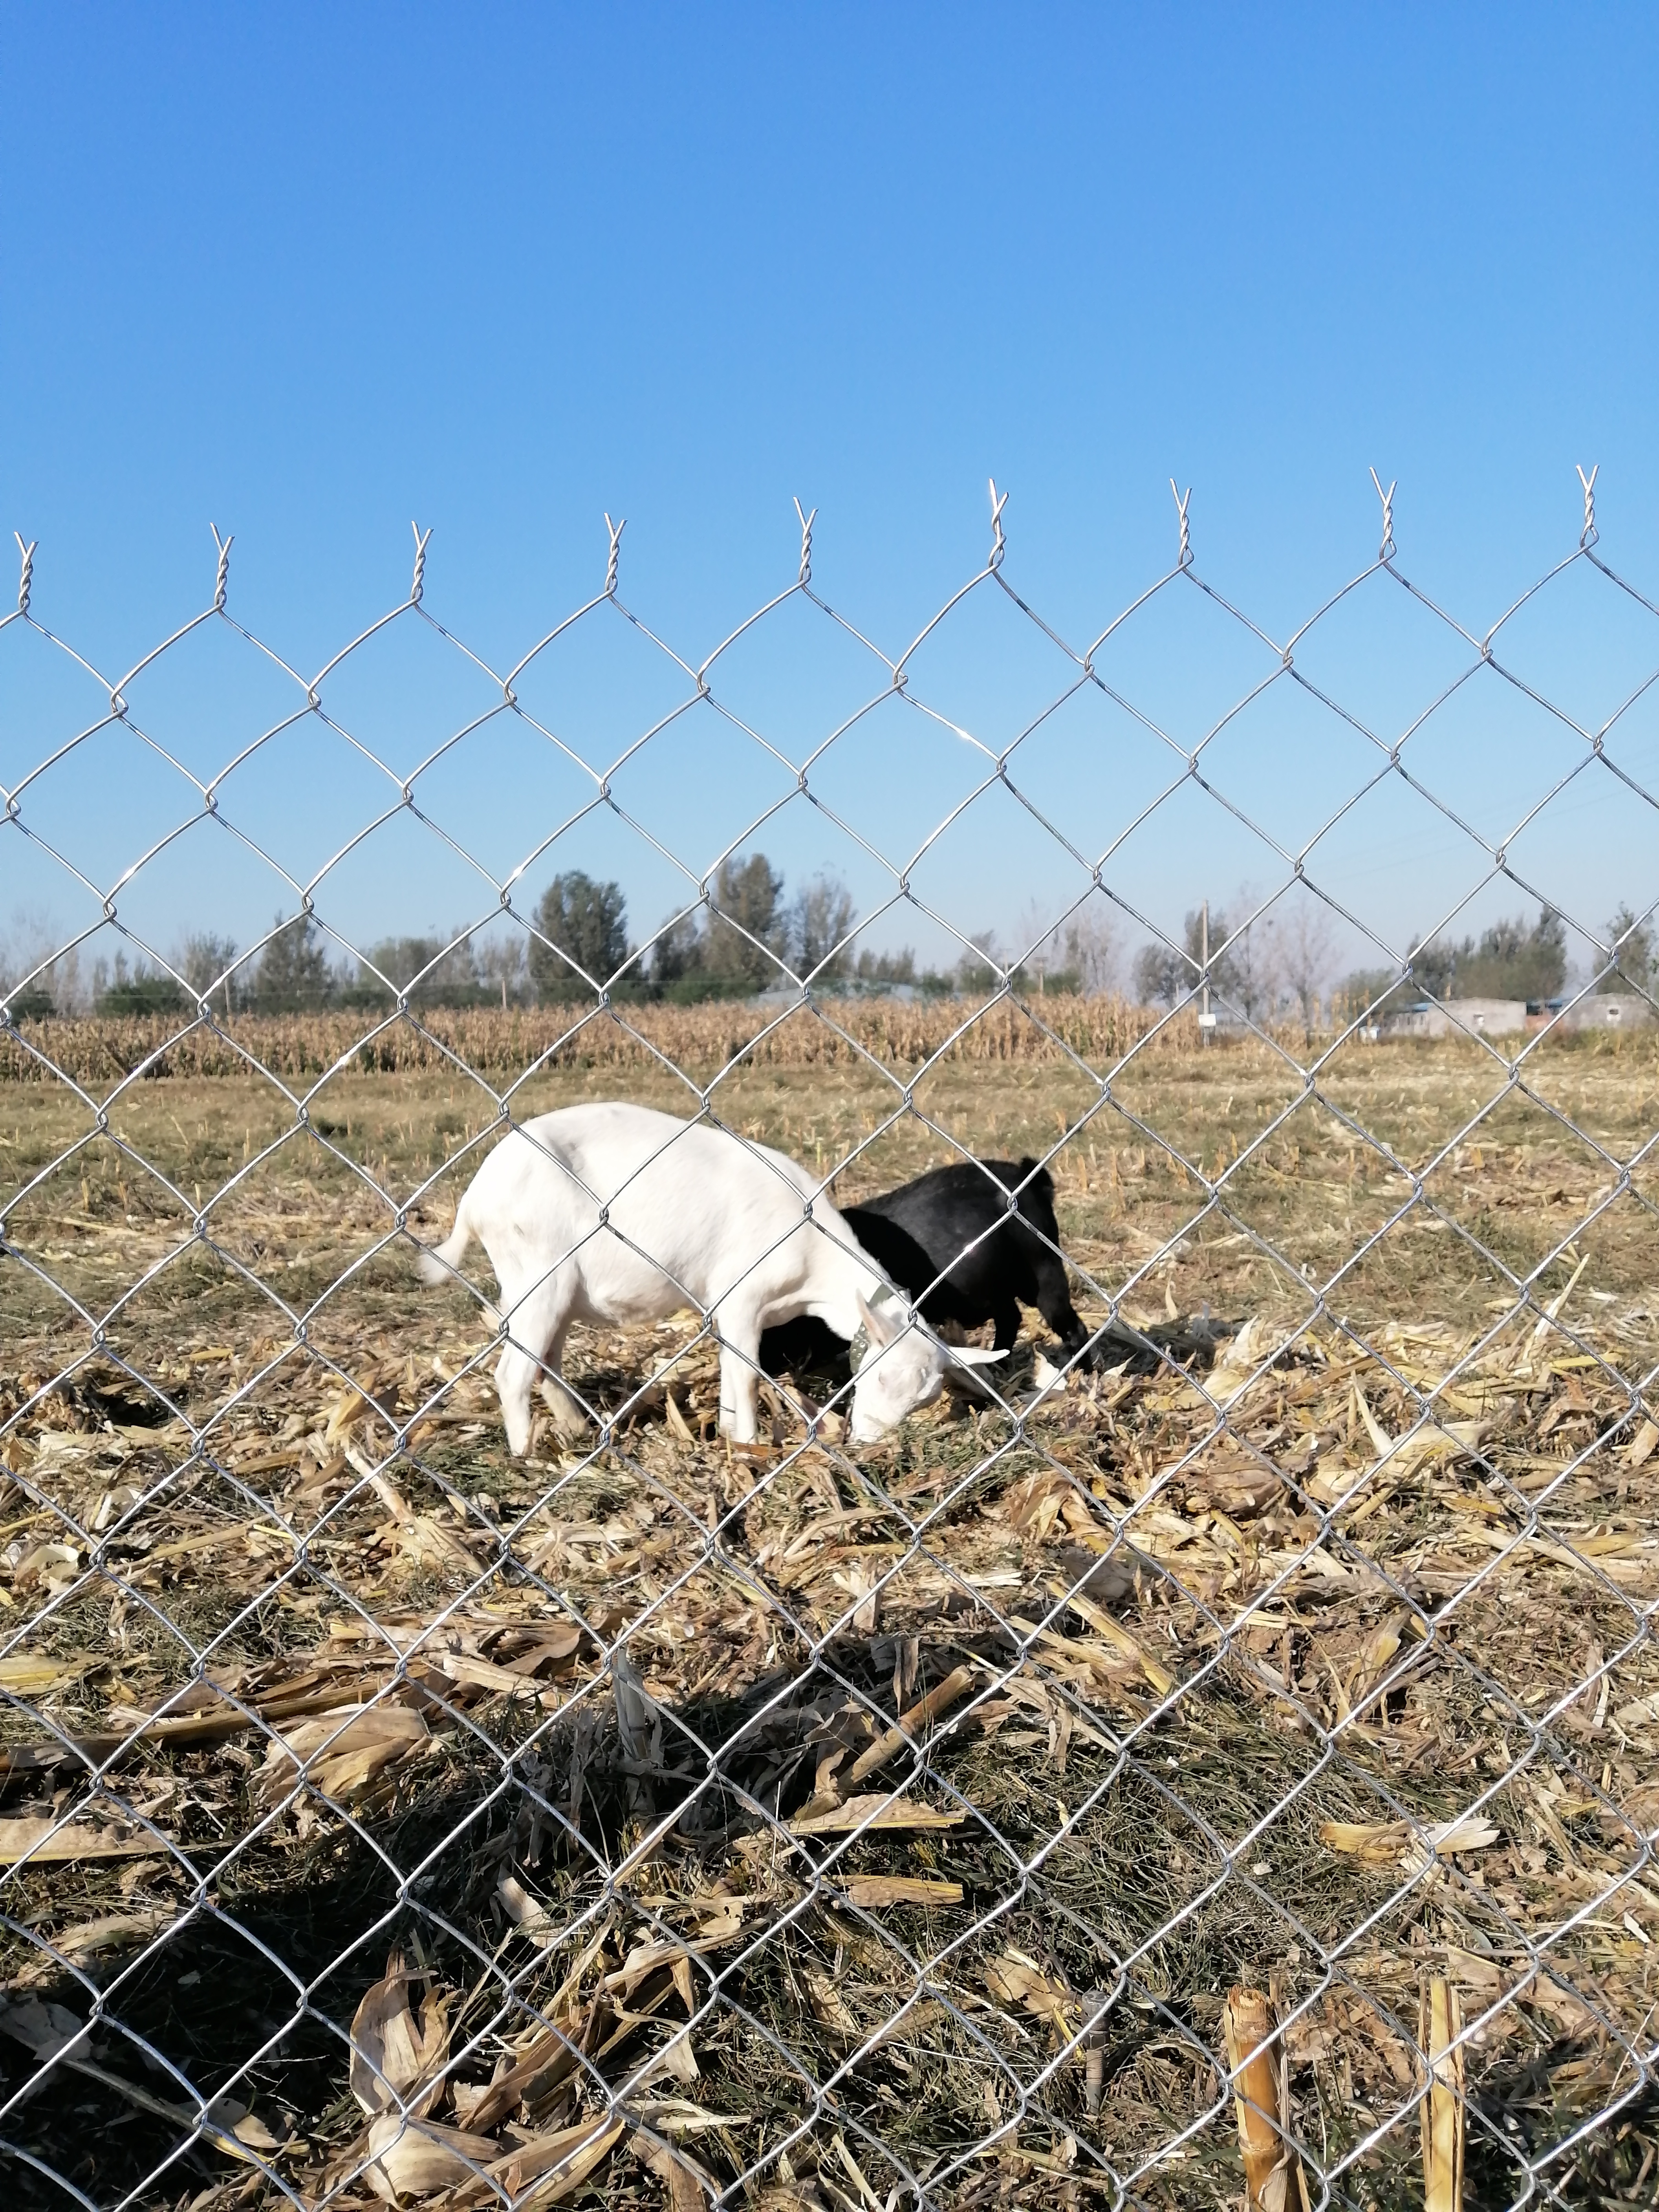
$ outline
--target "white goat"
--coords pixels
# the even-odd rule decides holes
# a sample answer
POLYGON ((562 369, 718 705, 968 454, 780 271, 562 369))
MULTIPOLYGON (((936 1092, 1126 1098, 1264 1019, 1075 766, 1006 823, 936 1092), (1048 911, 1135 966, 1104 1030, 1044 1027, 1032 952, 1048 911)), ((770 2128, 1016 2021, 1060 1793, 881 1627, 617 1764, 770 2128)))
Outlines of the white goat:
POLYGON ((460 1200, 451 1236, 419 1258, 421 1278, 433 1285, 453 1276, 472 1237, 482 1242, 497 1277, 508 1335, 495 1370, 510 1449, 522 1456, 531 1446, 531 1389, 540 1371, 543 1395, 562 1432, 580 1434, 586 1422, 561 1381, 565 1335, 572 1322, 637 1325, 692 1306, 713 1318, 720 1340, 720 1428, 738 1443, 756 1437, 759 1340, 764 1327, 811 1314, 847 1340, 864 1330, 869 1346, 856 1375, 850 1416, 853 1438, 868 1443, 939 1395, 947 1362, 976 1366, 1000 1354, 949 1349, 892 1300, 884 1279, 807 1170, 779 1152, 624 1101, 576 1105, 532 1120, 508 1134, 483 1163, 460 1200))

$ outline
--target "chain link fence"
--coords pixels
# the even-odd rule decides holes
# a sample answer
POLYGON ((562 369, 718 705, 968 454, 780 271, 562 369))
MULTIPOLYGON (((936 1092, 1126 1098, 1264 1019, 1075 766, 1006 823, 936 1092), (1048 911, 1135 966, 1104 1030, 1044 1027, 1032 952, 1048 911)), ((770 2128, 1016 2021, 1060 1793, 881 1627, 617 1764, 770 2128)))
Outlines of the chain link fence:
POLYGON ((419 531, 410 591, 310 678, 241 626, 221 540, 210 606, 112 681, 41 621, 33 546, 0 669, 71 668, 98 710, 59 734, 15 708, 6 735, 4 854, 72 887, 87 925, 15 961, 0 1033, 0 2142, 22 2204, 1444 2207, 1659 2203, 1656 1051, 1646 899, 1612 931, 1571 913, 1582 968, 1528 1015, 1432 967, 1471 898, 1505 883, 1558 911, 1524 861, 1569 799, 1612 788, 1642 822, 1649 676, 1599 721, 1553 702, 1505 648, 1552 595, 1593 591, 1650 651, 1656 609, 1604 562, 1591 474, 1577 549, 1483 634, 1434 605, 1396 553, 1390 488, 1377 559, 1281 643, 1204 578, 1179 495, 1176 563, 1085 649, 1043 619, 1005 568, 1002 495, 985 565, 892 657, 820 593, 802 515, 798 577, 701 663, 680 658, 628 604, 615 525, 602 589, 504 673, 444 628, 428 601, 419 531), (778 1149, 849 1206, 927 1167, 1014 1155, 1015 1181, 1048 1180, 1085 1342, 1029 1312, 1003 1359, 951 1385, 878 1441, 854 1443, 849 1355, 837 1340, 763 1363, 755 1441, 721 1433, 716 1298, 673 1321, 579 1331, 526 1453, 509 1454, 493 1380, 505 1337, 487 1269, 419 1289, 416 1255, 447 1234, 466 1182, 509 1127, 580 1101, 626 1097, 778 1149), (476 921, 409 970, 348 939, 336 889, 372 831, 437 839, 479 891, 476 921), (181 839, 276 872, 295 913, 249 951, 165 954, 132 918, 181 839), (464 661, 489 695, 414 768, 336 703, 389 628, 464 661), (1052 858, 1042 927, 1011 951, 966 936, 929 871, 981 805, 1052 858), (1343 837, 1396 799, 1469 860, 1413 961, 1368 915, 1343 837), (818 625, 862 672, 859 701, 805 744, 785 744, 725 684, 757 630, 818 625), (1199 594, 1216 634, 1258 657, 1228 710, 1181 734, 1139 702, 1114 658, 1199 594), (621 744, 585 744, 534 696, 535 679, 594 626, 625 624, 673 696, 621 744), (289 872, 244 771, 304 739, 378 785, 381 795, 323 865, 289 872), (144 715, 145 683, 183 653, 249 655, 284 696, 208 773, 144 715), (862 921, 830 893, 789 937, 743 899, 757 842, 786 815, 812 817, 885 890, 862 921), (1125 888, 1150 839, 1173 878, 1195 819, 1224 818, 1273 878, 1230 926, 1206 905, 1187 937, 1125 888), (1478 770, 1510 826, 1492 835, 1444 785, 1436 731, 1474 689, 1544 719, 1558 744, 1538 787, 1494 744, 1478 770), (975 734, 945 691, 955 617, 994 601, 1047 688, 1000 740, 975 734), (1378 727, 1317 673, 1319 640, 1419 623, 1441 672, 1411 718, 1378 727), (1229 732, 1246 710, 1312 715, 1348 780, 1293 840, 1229 732), (96 815, 101 744, 118 740, 184 807, 112 883, 82 866, 76 823, 96 815), (878 773, 835 774, 871 728, 942 740, 970 764, 920 836, 902 841, 878 773), (702 747, 728 820, 694 857, 637 797, 629 764, 702 747), (641 948, 565 861, 620 849, 679 872, 676 911, 641 948), (1111 711, 1115 819, 1040 769, 1046 734, 1068 710, 1111 711), (349 951, 357 1000, 263 1012, 256 980, 349 951), (952 988, 921 989, 912 969, 854 956, 902 926, 948 945, 952 988), (574 796, 544 820, 497 750, 503 735, 558 757, 574 796), (474 937, 518 949, 447 1005, 433 986, 474 937), (722 943, 750 988, 693 1003, 695 947, 722 943), (1368 966, 1343 994, 1309 975, 1339 927, 1368 966), (1140 939, 1139 992, 1113 995, 1101 948, 1140 939), (447 811, 442 776, 476 757, 483 811, 447 811), (64 977, 117 950, 96 1006, 69 1005, 64 977))

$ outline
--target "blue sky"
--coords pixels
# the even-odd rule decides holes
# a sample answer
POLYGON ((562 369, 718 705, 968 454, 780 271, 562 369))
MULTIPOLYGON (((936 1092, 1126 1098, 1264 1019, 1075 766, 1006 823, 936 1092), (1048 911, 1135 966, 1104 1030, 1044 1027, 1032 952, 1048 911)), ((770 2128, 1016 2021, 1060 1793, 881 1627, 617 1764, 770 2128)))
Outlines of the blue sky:
MULTIPOLYGON (((62 8, 9 14, 0 100, 9 210, 0 243, 0 525, 36 540, 33 613, 112 677, 211 598, 214 522, 234 534, 228 609, 307 677, 408 590, 411 516, 431 529, 425 607, 501 674, 604 581, 606 512, 626 518, 620 587, 637 616, 693 665, 796 570, 795 496, 817 509, 815 585, 891 659, 985 559, 990 475, 1007 491, 1006 581, 1079 649, 1171 564, 1177 537, 1168 478, 1190 484, 1197 572, 1279 642, 1376 551, 1380 471, 1406 574, 1477 634, 1577 541, 1591 462, 1604 557, 1657 600, 1656 18, 1638 9, 305 9, 62 8)), ((1186 905, 1285 874, 1261 839, 1190 786, 1117 843, 1180 763, 1097 693, 1060 709, 1011 771, 1133 907, 1173 929, 1186 905)), ((1425 778, 1494 838, 1585 754, 1583 740, 1484 669, 1411 742, 1425 778)), ((1216 781, 1282 844, 1297 845, 1376 759, 1358 734, 1280 680, 1213 742, 1216 781)), ((750 739, 701 708, 641 754, 617 787, 639 823, 698 872, 791 779, 750 739)), ((1471 655, 1385 578, 1375 578, 1299 647, 1297 665, 1391 744, 1471 655)), ((881 663, 796 600, 719 664, 715 694, 795 763, 886 681, 881 663)), ((911 690, 994 750, 1060 695, 1077 672, 993 587, 977 590, 917 654, 911 690)), ((1392 944, 1430 926, 1484 872, 1476 850, 1404 793, 1380 790, 1309 863, 1392 944)), ((27 793, 23 813, 102 887, 200 803, 127 729, 86 744, 27 793)), ((1184 580, 1114 637, 1100 670, 1185 744, 1277 663, 1184 580)), ((1659 622, 1579 564, 1504 633, 1516 672, 1594 727, 1659 663, 1659 622)), ((889 700, 825 759, 824 796, 890 861, 974 787, 981 757, 942 724, 889 700)), ((581 779, 530 726, 497 714, 421 785, 433 812, 499 877, 580 804, 581 779)), ((221 810, 303 876, 397 793, 343 738, 310 721, 227 780, 221 810)), ((325 686, 329 714, 403 773, 501 694, 431 632, 402 618, 325 686)), ((605 607, 534 664, 520 703, 597 766, 686 694, 684 675, 605 607)), ((132 720, 206 776, 304 696, 230 633, 199 631, 131 687, 132 720)), ((1599 766, 1514 845, 1513 861, 1584 921, 1659 896, 1651 816, 1599 766)), ((916 888, 963 931, 1063 905, 1087 879, 1000 790, 972 806, 916 873, 916 888)), ((328 877, 318 908, 356 942, 483 912, 483 880, 405 817, 328 877)), ((123 920, 161 945, 191 922, 248 940, 289 897, 273 872, 204 821, 121 893, 123 920)), ((15 625, 0 635, 0 783, 96 717, 96 687, 15 625)), ((682 896, 669 863, 612 815, 574 825, 526 876, 531 891, 562 861, 621 877, 638 932, 682 896)), ((842 830, 791 805, 758 837, 793 876, 832 866, 872 909, 891 876, 842 830)), ((0 914, 81 927, 92 903, 37 848, 3 838, 0 914)), ((1607 749, 1659 789, 1659 716, 1650 698, 1625 716, 1607 749)), ((947 941, 908 915, 879 930, 936 953, 947 941)), ((1499 884, 1459 928, 1523 902, 1499 884)))

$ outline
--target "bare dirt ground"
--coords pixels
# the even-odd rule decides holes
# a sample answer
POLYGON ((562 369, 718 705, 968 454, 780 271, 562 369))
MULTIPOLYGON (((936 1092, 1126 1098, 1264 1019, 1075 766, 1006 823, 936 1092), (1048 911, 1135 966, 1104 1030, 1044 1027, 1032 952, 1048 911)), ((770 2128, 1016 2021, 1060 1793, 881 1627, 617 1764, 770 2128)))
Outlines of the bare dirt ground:
MULTIPOLYGON (((1146 1053, 1102 1086, 1060 1060, 738 1067, 712 1091, 728 1123, 821 1166, 848 1201, 966 1148, 1048 1154, 1082 1313, 1111 1328, 1098 1369, 1046 1389, 1036 1316, 992 1407, 950 1398, 872 1450, 806 1436, 799 1391, 827 1398, 833 1374, 774 1394, 770 1441, 738 1453, 714 1436, 715 1351, 694 1322, 571 1346, 568 1370, 609 1426, 588 1450, 506 1455, 478 1303, 416 1288, 398 1213, 430 1240, 496 1122, 495 1096, 459 1073, 340 1073, 306 1103, 260 1077, 170 1075, 123 1088, 103 1128, 62 1085, 0 1084, 0 2060, 6 2097, 59 2051, 44 2087, 3 2121, 23 2203, 65 2203, 34 2159, 96 2203, 276 2201, 698 2204, 743 2177, 742 2201, 780 2204, 1236 2203, 1242 2184, 1221 2028, 1230 1985, 1268 1989, 1285 2027, 1294 2131, 1340 2205, 1420 2204, 1419 1992, 1430 1974, 1451 1982, 1468 2024, 1468 2204, 1509 2204, 1547 2183, 1569 2204, 1655 2203, 1659 1530, 1654 1510, 1659 1277, 1648 1146, 1659 1125, 1659 1050, 1637 1036, 1538 1052, 1516 1084, 1474 1046, 1349 1046, 1309 1083, 1267 1046, 1146 1053)), ((514 1111, 619 1094, 690 1112, 696 1089, 645 1064, 537 1075, 514 1111)))

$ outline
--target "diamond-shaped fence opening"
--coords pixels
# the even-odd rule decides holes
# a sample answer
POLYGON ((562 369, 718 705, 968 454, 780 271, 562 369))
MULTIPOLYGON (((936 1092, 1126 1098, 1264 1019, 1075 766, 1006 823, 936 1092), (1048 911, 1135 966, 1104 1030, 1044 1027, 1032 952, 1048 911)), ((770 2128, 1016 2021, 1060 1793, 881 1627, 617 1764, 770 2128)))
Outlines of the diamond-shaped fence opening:
POLYGON ((1384 515, 1380 556, 1280 638, 1198 565, 1184 499, 1176 565, 1090 637, 1067 637, 1019 593, 994 489, 990 557, 915 637, 878 641, 800 566, 711 651, 682 647, 626 600, 619 524, 596 592, 495 668, 428 603, 423 535, 409 597, 309 673, 240 623, 221 544, 212 604, 131 672, 104 672, 46 624, 32 545, 1 643, 5 866, 20 908, 0 978, 0 2150, 17 2203, 907 2206, 1484 2206, 1650 2202, 1659 2157, 1652 1962, 1659 1940, 1659 1460, 1653 605, 1602 559, 1589 477, 1579 545, 1489 628, 1417 591, 1384 515), (1401 876, 1424 906, 1402 941, 1401 876))

